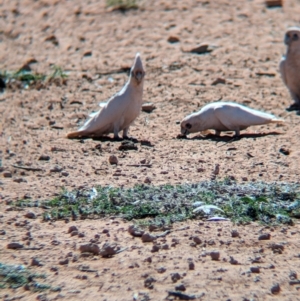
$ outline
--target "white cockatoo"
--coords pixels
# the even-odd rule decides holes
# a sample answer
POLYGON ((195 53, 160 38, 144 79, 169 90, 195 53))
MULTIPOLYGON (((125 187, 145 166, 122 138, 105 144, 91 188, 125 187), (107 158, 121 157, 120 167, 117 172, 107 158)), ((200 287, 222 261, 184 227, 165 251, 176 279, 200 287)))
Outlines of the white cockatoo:
POLYGON ((113 133, 115 139, 119 139, 119 132, 123 130, 123 138, 128 138, 128 131, 130 126, 140 113, 142 105, 143 88, 145 73, 140 55, 137 52, 134 63, 131 69, 129 78, 122 90, 109 99, 107 103, 99 103, 101 108, 98 112, 90 114, 90 118, 78 131, 67 134, 67 138, 96 137, 100 137, 108 134, 113 133))
POLYGON ((287 46, 287 50, 286 55, 282 57, 279 65, 281 76, 283 81, 287 87, 294 102, 295 103, 291 105, 290 109, 300 109, 300 27, 291 27, 285 32, 284 42, 287 46))
POLYGON ((216 131, 216 135, 220 135, 220 131, 235 131, 236 136, 240 136, 240 131, 254 125, 261 125, 271 123, 283 123, 284 121, 270 114, 255 110, 239 104, 228 102, 214 102, 204 106, 200 111, 187 116, 181 122, 181 133, 185 135, 192 133, 209 130, 212 129, 216 131))

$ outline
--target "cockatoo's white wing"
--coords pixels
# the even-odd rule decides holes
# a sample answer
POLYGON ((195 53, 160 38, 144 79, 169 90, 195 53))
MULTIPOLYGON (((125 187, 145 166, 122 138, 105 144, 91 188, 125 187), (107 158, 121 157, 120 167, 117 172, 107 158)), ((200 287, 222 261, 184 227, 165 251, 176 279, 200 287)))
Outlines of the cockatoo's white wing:
POLYGON ((91 117, 78 131, 96 132, 101 133, 102 131, 106 132, 108 128, 112 126, 116 122, 122 122, 121 118, 123 114, 127 107, 130 100, 125 94, 117 94, 113 97, 96 113, 92 113, 91 117))
POLYGON ((224 104, 216 107, 215 111, 215 115, 218 119, 228 130, 232 130, 237 131, 241 129, 245 129, 250 126, 255 125, 261 125, 270 123, 275 122, 281 122, 283 121, 274 116, 270 114, 251 109, 240 105, 230 104, 224 104))

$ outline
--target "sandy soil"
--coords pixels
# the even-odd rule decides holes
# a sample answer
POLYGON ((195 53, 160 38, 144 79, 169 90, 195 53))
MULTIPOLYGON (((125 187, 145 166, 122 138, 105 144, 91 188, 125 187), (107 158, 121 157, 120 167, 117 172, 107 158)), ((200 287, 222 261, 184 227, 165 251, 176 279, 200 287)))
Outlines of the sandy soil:
MULTIPOLYGON (((300 141, 297 134, 300 130, 300 118, 296 113, 285 110, 292 102, 278 72, 278 63, 285 50, 282 38, 287 27, 298 24, 300 8, 297 0, 286 0, 283 8, 266 9, 264 1, 232 1, 228 0, 208 1, 141 1, 140 9, 124 12, 106 10, 105 1, 14 1, 5 0, 0 3, 0 70, 17 70, 33 58, 38 62, 30 66, 39 73, 47 73, 53 64, 61 66, 69 75, 66 85, 51 84, 39 89, 8 89, 0 98, 0 145, 2 162, 0 185, 1 212, 12 201, 20 198, 43 199, 52 197, 64 187, 71 189, 101 185, 129 186, 147 181, 153 184, 193 182, 210 179, 216 163, 220 165, 220 172, 217 178, 232 177, 239 181, 274 181, 297 182, 299 178, 300 141), (138 150, 118 151, 121 142, 88 140, 78 141, 65 139, 66 133, 75 130, 98 105, 119 90, 127 80, 127 73, 116 73, 120 68, 130 67, 138 50, 141 54, 147 72, 144 93, 144 101, 154 103, 157 107, 151 114, 142 112, 128 133, 137 139, 138 150), (249 128, 238 141, 231 141, 232 134, 226 133, 221 137, 192 135, 186 140, 175 139, 180 132, 179 120, 209 102, 220 99, 235 101, 285 118, 286 124, 282 126, 275 125, 249 128), (204 41, 214 48, 209 54, 199 55, 186 52, 204 41), (111 154, 117 155, 119 162, 117 166, 109 164, 108 159, 111 154), (170 37, 178 37, 179 43, 167 42, 170 37), (219 78, 224 79, 225 84, 211 84, 219 78), (24 166, 35 170, 20 169, 13 166, 24 166), (141 162, 149 163, 151 167, 139 166, 141 162), (41 156, 48 156, 47 160, 40 160, 41 156)), ((170 277, 171 273, 187 274, 177 282, 183 282, 189 294, 204 294, 202 300, 266 300, 278 298, 282 300, 299 300, 297 287, 288 285, 290 270, 300 270, 299 256, 296 260, 299 244, 299 225, 285 231, 274 229, 274 239, 270 242, 257 242, 260 226, 252 225, 240 229, 241 237, 233 240, 229 234, 232 224, 203 224, 191 223, 176 225, 175 230, 190 225, 190 230, 172 232, 166 239, 169 246, 173 236, 181 241, 179 246, 151 254, 150 246, 130 237, 122 221, 80 221, 77 226, 87 233, 80 241, 67 234, 68 225, 39 223, 38 219, 28 225, 34 238, 33 242, 44 246, 41 251, 18 251, 2 249, 0 259, 12 263, 30 263, 31 256, 39 256, 45 262, 41 269, 51 276, 51 282, 64 287, 61 293, 65 299, 88 300, 101 296, 100 300, 132 300, 134 292, 147 291, 152 300, 163 300, 167 295, 166 290, 175 289, 170 277), (95 260, 83 258, 60 267, 57 275, 49 270, 70 252, 79 253, 74 244, 87 242, 104 228, 110 229, 111 238, 129 249, 110 259, 95 260), (93 273, 84 280, 79 280, 77 267, 84 263, 99 271, 99 278, 93 273), (217 245, 210 246, 190 247, 189 237, 197 234, 203 241, 213 239, 217 245), (259 280, 247 272, 253 264, 247 259, 261 255, 259 280), (147 273, 157 279, 152 290, 145 289, 142 275, 147 273), (212 248, 220 249, 220 261, 215 262, 202 254, 212 248), (275 254, 268 247, 270 243, 286 242, 283 254, 275 254), (270 288, 276 282, 282 287, 280 297, 271 297, 270 288), (195 271, 188 271, 187 258, 195 260, 195 271), (239 261, 241 265, 230 265, 230 254, 239 261), (163 265, 168 270, 161 275, 155 270, 163 265), (55 238, 62 243, 56 246, 50 244, 55 238), (152 257, 151 265, 143 260, 152 257), (232 244, 221 244, 221 239, 232 244), (276 269, 269 269, 272 263, 276 269)), ((10 240, 21 240, 27 230, 8 223, 11 218, 23 219, 23 213, 7 211, 1 217, 1 226, 7 233, 1 241, 3 249, 10 240)), ((27 292, 17 292, 26 299, 36 298, 27 292)), ((101 243, 107 238, 101 233, 101 243)))

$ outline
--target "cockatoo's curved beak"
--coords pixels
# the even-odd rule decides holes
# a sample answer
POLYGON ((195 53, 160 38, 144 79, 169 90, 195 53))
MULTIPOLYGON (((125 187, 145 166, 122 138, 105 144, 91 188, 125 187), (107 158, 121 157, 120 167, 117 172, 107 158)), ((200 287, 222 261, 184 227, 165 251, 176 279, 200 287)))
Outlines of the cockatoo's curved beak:
POLYGON ((189 131, 187 129, 183 128, 181 128, 181 134, 183 135, 187 135, 185 136, 189 135, 189 131))
POLYGON ((290 39, 289 35, 286 34, 284 39, 284 43, 287 45, 291 44, 290 43, 290 39))

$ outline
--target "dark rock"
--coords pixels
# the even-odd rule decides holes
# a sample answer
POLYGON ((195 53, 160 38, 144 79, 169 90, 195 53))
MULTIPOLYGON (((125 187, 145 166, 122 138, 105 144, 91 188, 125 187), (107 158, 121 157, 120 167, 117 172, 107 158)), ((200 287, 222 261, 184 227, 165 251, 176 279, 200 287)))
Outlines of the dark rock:
POLYGON ((142 237, 142 235, 143 235, 145 231, 140 229, 134 225, 130 225, 128 229, 129 234, 130 234, 135 237, 142 237))
POLYGON ((271 293, 274 294, 278 294, 280 291, 280 285, 277 283, 275 284, 271 287, 271 293))
POLYGON ((24 246, 21 244, 17 242, 11 242, 13 243, 8 243, 7 245, 7 249, 22 249, 24 246))
POLYGON ((157 281, 152 277, 148 276, 150 277, 147 277, 144 281, 144 286, 149 289, 153 289, 154 287, 153 283, 157 281))
POLYGON ((175 286, 175 290, 178 291, 185 291, 186 289, 186 287, 182 284, 178 284, 180 285, 175 286))
POLYGON ((35 213, 30 211, 28 212, 24 215, 26 218, 32 219, 35 219, 36 217, 35 213))
POLYGON ((270 233, 266 233, 259 235, 258 240, 270 240, 271 236, 270 233))
POLYGON ((148 233, 144 233, 141 238, 142 240, 142 242, 151 242, 155 240, 156 239, 158 238, 156 236, 151 234, 147 232, 148 233))
POLYGON ((95 255, 99 255, 100 251, 100 249, 98 245, 96 244, 84 244, 86 245, 81 245, 79 248, 80 252, 83 253, 91 253, 95 255))
POLYGON ((216 261, 219 260, 220 256, 220 252, 216 250, 211 252, 210 253, 211 259, 216 261))
POLYGON ((72 233, 74 231, 78 231, 78 228, 75 226, 70 226, 68 230, 68 233, 72 233))
POLYGON ((171 276, 171 280, 174 282, 176 282, 181 279, 181 277, 179 273, 172 273, 171 276))

